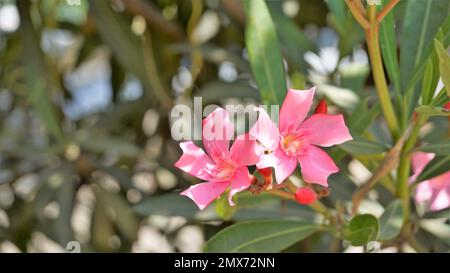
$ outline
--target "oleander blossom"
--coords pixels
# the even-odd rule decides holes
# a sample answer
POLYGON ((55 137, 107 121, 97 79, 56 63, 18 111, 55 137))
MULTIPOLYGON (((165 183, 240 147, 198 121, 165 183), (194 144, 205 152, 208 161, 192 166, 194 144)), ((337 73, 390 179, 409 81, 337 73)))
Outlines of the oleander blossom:
MULTIPOLYGON (((444 209, 450 207, 450 170, 436 177, 426 180, 420 182, 417 186, 415 194, 415 199, 417 203, 425 203, 429 206, 430 210, 435 211, 444 209)), ((427 165, 435 156, 433 153, 415 152, 412 156, 412 162, 413 174, 410 179, 410 183, 416 181, 419 176, 427 165)))
POLYGON ((308 90, 288 90, 287 95, 280 110, 278 127, 269 117, 264 109, 258 107, 259 117, 255 124, 250 130, 250 135, 257 139, 258 145, 262 146, 263 152, 257 165, 258 168, 264 168, 273 167, 275 172, 275 178, 277 183, 281 183, 294 172, 298 162, 299 162, 303 178, 306 182, 318 184, 327 188, 329 175, 336 173, 340 170, 329 155, 317 146, 328 147, 343 143, 352 139, 342 115, 333 115, 322 113, 315 113, 306 119, 306 117, 312 105, 315 92, 315 87, 308 90))
POLYGON ((223 108, 218 108, 203 120, 202 135, 202 140, 206 153, 191 141, 179 143, 184 155, 175 163, 175 166, 195 177, 208 182, 196 184, 190 187, 180 194, 192 199, 201 210, 206 207, 229 188, 228 197, 229 204, 233 206, 234 204, 232 199, 233 195, 246 189, 251 185, 252 175, 250 175, 247 166, 256 164, 258 160, 255 147, 255 141, 250 139, 247 134, 238 136, 229 149, 230 141, 234 133, 234 129, 231 123, 228 113, 223 108))

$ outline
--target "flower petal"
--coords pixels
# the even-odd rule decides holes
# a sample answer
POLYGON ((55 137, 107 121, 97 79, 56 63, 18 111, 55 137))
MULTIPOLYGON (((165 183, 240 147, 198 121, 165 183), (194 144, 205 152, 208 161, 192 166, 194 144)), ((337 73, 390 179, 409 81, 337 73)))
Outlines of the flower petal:
POLYGON ((323 186, 328 188, 327 178, 328 180, 329 175, 339 172, 339 168, 335 164, 333 160, 326 152, 319 148, 312 145, 309 145, 304 148, 304 151, 298 158, 300 165, 302 174, 305 181, 309 183, 315 183, 323 186))
POLYGON ((436 196, 432 201, 430 207, 431 210, 434 211, 445 209, 449 207, 450 207, 450 188, 446 188, 448 189, 442 189, 439 191, 438 191, 436 196))
POLYGON ((412 156, 411 160, 413 172, 414 173, 411 179, 411 180, 415 181, 420 174, 424 169, 429 162, 435 157, 435 154, 431 153, 419 152, 415 152, 412 156))
POLYGON ((274 150, 278 148, 279 140, 279 131, 276 125, 270 118, 266 111, 262 108, 257 108, 259 115, 258 119, 251 129, 250 128, 249 134, 251 138, 259 141, 263 145, 265 149, 274 150))
POLYGON ((263 154, 260 159, 260 160, 257 164, 257 168, 260 169, 271 167, 273 167, 275 172, 275 178, 277 183, 279 184, 281 183, 294 172, 295 168, 297 165, 297 161, 295 157, 286 156, 285 152, 279 149, 274 152, 269 154, 263 154))
POLYGON ((289 89, 280 111, 279 123, 280 133, 289 129, 289 128, 294 129, 298 127, 305 118, 310 110, 315 92, 315 87, 308 90, 299 90, 289 89))
POLYGON ((240 166, 254 165, 259 161, 259 157, 262 152, 261 146, 256 144, 256 140, 250 139, 249 133, 238 136, 232 145, 230 151, 230 155, 233 160, 240 166))
POLYGON ((211 178, 210 174, 205 171, 205 166, 209 164, 213 164, 211 160, 202 149, 198 147, 191 141, 181 142, 180 146, 183 151, 183 153, 179 160, 175 163, 175 167, 177 167, 186 172, 200 179, 205 180, 210 180, 211 178))
POLYGON ((415 199, 417 203, 420 203, 428 201, 432 198, 433 194, 433 189, 431 185, 429 180, 426 180, 418 184, 416 188, 415 199))
POLYGON ((221 157, 228 152, 229 144, 230 140, 234 133, 234 129, 231 123, 228 112, 227 112, 222 108, 219 107, 206 117, 203 121, 202 135, 203 143, 205 149, 210 157, 214 160, 221 157))
POLYGON ((247 167, 242 167, 238 169, 237 170, 230 184, 230 190, 228 196, 228 200, 230 205, 233 206, 235 205, 232 199, 233 196, 237 193, 246 190, 251 184, 252 177, 250 175, 247 167))
POLYGON ((305 135, 305 137, 308 143, 311 144, 327 147, 334 145, 340 144, 353 139, 345 123, 342 115, 314 114, 301 124, 300 129, 305 135))
POLYGON ((206 207, 223 193, 227 188, 230 182, 204 182, 206 183, 201 183, 194 185, 190 187, 186 190, 179 194, 189 197, 196 203, 200 210, 202 210, 206 207))

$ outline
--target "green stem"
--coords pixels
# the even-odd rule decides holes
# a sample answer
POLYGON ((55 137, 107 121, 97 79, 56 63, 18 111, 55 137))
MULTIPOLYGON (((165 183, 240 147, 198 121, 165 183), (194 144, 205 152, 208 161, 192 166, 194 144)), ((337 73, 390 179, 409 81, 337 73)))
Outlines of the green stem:
POLYGON ((404 223, 407 223, 410 217, 410 193, 408 180, 410 175, 410 162, 411 154, 410 152, 415 145, 419 137, 419 133, 422 126, 426 121, 427 117, 423 115, 418 115, 413 127, 411 134, 404 146, 398 169, 398 179, 397 196, 402 200, 404 213, 403 217, 404 219, 404 223))
POLYGON ((370 58, 372 67, 372 71, 377 93, 381 103, 381 107, 387 123, 389 129, 394 139, 397 139, 399 135, 399 125, 389 93, 387 82, 385 76, 381 54, 380 48, 379 37, 379 26, 377 22, 375 17, 371 16, 371 23, 370 27, 366 31, 366 39, 370 58))

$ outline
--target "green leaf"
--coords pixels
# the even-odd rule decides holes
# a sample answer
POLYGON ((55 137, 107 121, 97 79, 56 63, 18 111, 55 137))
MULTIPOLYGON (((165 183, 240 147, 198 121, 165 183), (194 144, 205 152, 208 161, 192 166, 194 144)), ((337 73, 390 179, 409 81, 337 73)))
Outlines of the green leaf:
POLYGON ((296 69, 306 74, 306 64, 303 57, 304 53, 308 51, 317 51, 315 44, 302 32, 292 19, 286 16, 282 9, 282 1, 268 1, 267 4, 280 41, 280 43, 284 53, 289 61, 295 65, 296 69))
MULTIPOLYGON (((380 26, 380 45, 382 52, 383 59, 389 78, 393 84, 398 95, 401 92, 400 75, 398 60, 397 49, 397 45, 395 32, 395 28, 394 15, 395 9, 385 16, 380 26)), ((390 0, 384 0, 384 4, 388 3, 390 0)))
POLYGON ((417 113, 429 116, 450 116, 450 111, 442 107, 432 106, 420 106, 415 109, 415 110, 417 113))
POLYGON ((450 245, 450 225, 449 225, 445 223, 446 219, 428 219, 426 220, 422 220, 420 223, 420 227, 435 236, 447 244, 450 245))
POLYGON ((114 152, 122 156, 134 157, 140 154, 140 150, 137 146, 132 143, 128 142, 124 139, 112 136, 100 135, 96 135, 85 132, 79 132, 75 137, 76 142, 81 148, 91 152, 99 153, 108 152, 114 152))
POLYGON ((417 181, 423 181, 437 176, 441 174, 450 170, 450 156, 448 155, 446 156, 436 156, 433 160, 429 162, 416 180, 417 181))
POLYGON ((246 253, 275 252, 279 252, 287 248, 295 243, 304 239, 319 229, 317 225, 300 221, 288 220, 261 220, 259 221, 252 221, 239 223, 224 229, 212 237, 206 244, 204 250, 206 252, 214 252, 233 253, 242 252, 246 253))
POLYGON ((23 62, 27 65, 24 65, 26 82, 29 88, 29 99, 34 109, 38 114, 49 133, 53 135, 56 139, 61 140, 64 138, 62 129, 59 124, 59 120, 57 115, 57 111, 52 103, 50 93, 52 89, 52 83, 48 69, 48 65, 44 58, 43 52, 41 51, 39 46, 24 46, 27 45, 38 45, 40 42, 40 37, 33 24, 30 12, 30 1, 21 1, 17 3, 21 19, 20 30, 23 46, 23 62))
POLYGON ((400 233, 403 223, 403 209, 402 204, 400 200, 396 200, 389 204, 380 218, 380 227, 379 240, 386 241, 390 240, 396 237, 400 233))
POLYGON ((360 137, 356 137, 352 140, 344 143, 338 146, 347 152, 354 155, 366 155, 379 154, 383 153, 387 151, 387 147, 379 143, 378 143, 364 139, 360 137))
POLYGON ((122 234, 129 242, 133 242, 136 238, 138 229, 139 229, 139 224, 137 219, 129 205, 120 195, 109 192, 103 189, 99 185, 94 185, 93 187, 96 197, 97 202, 104 206, 111 208, 115 213, 115 217, 111 217, 110 221, 113 221, 118 229, 122 234))
POLYGON ((447 91, 448 96, 450 97, 450 56, 448 53, 439 41, 435 39, 434 42, 437 54, 439 58, 439 66, 441 78, 444 84, 447 91))
POLYGON ((265 1, 253 0, 247 0, 244 2, 248 21, 246 29, 246 45, 253 74, 260 91, 261 96, 265 103, 268 103, 281 105, 284 99, 287 90, 287 86, 285 80, 285 73, 277 35, 268 9, 266 5, 265 1))
POLYGON ((408 0, 406 3, 406 9, 404 18, 400 44, 402 49, 400 53, 400 72, 402 88, 406 92, 406 87, 415 71, 419 66, 422 61, 426 58, 431 51, 431 46, 432 40, 435 36, 440 26, 448 15, 450 1, 446 0, 435 0, 431 1, 415 0, 408 0))
POLYGON ((430 104, 433 94, 434 91, 432 87, 433 85, 433 76, 434 74, 433 63, 431 59, 429 59, 425 68, 423 81, 422 82, 422 104, 426 105, 430 104))
POLYGON ((450 153, 450 140, 447 140, 442 142, 425 145, 419 147, 418 150, 425 152, 433 153, 439 155, 449 155, 450 153))
POLYGON ((361 214, 353 217, 349 224, 347 231, 346 238, 350 241, 353 246, 362 246, 367 244, 369 241, 376 241, 379 230, 379 224, 377 218, 370 214, 361 214))

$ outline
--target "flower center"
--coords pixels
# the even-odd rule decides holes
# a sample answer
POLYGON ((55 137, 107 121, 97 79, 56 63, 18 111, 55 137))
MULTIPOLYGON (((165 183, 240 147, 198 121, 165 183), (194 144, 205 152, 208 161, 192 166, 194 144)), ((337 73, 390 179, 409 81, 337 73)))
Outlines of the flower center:
POLYGON ((281 143, 281 147, 286 154, 290 156, 299 155, 304 145, 303 146, 304 143, 300 135, 295 135, 289 134, 285 136, 282 136, 281 143))
POLYGON ((229 179, 233 176, 236 170, 237 166, 233 160, 225 158, 220 158, 222 159, 219 159, 214 168, 212 171, 212 175, 216 178, 216 181, 221 181, 229 179))

